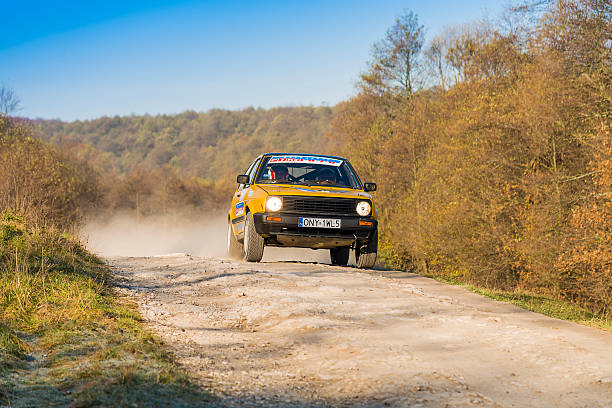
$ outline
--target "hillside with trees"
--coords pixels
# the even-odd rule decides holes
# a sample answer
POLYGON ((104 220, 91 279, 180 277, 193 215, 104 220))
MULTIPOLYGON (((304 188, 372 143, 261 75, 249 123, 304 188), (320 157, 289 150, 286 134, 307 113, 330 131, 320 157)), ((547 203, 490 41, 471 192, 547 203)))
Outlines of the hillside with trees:
POLYGON ((570 300, 603 314, 612 314, 612 145, 610 135, 612 80, 612 6, 609 1, 585 0, 543 1, 515 8, 498 23, 481 23, 449 29, 425 45, 418 17, 411 13, 398 18, 383 40, 374 46, 370 63, 361 78, 359 94, 336 107, 330 137, 337 153, 352 156, 363 178, 379 182, 378 202, 381 216, 381 234, 384 256, 389 265, 451 280, 497 289, 530 291, 570 300))
POLYGON ((204 113, 189 111, 176 115, 105 117, 89 121, 62 122, 58 121, 37 121, 36 126, 41 137, 91 165, 102 175, 103 201, 99 207, 112 210, 127 209, 143 214, 165 213, 179 209, 190 210, 220 207, 230 199, 236 176, 260 153, 268 151, 313 152, 322 153, 322 142, 327 131, 333 110, 327 107, 286 107, 266 110, 250 108, 239 111, 214 110, 204 113))
POLYGON ((324 107, 291 107, 266 110, 250 108, 241 111, 213 110, 203 113, 189 111, 175 115, 106 117, 88 121, 63 122, 59 121, 39 121, 38 125, 44 138, 60 145, 86 144, 103 153, 108 164, 120 174, 126 174, 140 167, 151 169, 167 166, 182 170, 186 174, 199 176, 210 180, 217 179, 245 168, 256 155, 263 151, 311 151, 319 146, 327 129, 332 109, 324 107))

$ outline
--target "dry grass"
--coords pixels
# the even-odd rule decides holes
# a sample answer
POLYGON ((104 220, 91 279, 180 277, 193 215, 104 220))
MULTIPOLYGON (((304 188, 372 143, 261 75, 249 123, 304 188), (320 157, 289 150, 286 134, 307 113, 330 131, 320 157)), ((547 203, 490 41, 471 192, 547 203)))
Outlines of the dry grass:
POLYGON ((212 399, 211 395, 191 382, 176 365, 162 342, 145 329, 134 305, 116 300, 108 281, 108 269, 76 241, 58 231, 28 228, 22 219, 5 212, 0 219, 0 403, 12 406, 206 406, 212 399))

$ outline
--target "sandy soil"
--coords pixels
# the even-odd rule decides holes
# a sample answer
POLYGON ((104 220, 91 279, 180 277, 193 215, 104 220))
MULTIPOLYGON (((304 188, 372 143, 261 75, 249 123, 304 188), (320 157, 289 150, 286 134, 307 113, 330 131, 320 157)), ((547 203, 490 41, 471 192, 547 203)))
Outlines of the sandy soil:
POLYGON ((221 406, 331 406, 374 407, 399 406, 422 407, 612 407, 612 333, 545 317, 416 275, 398 272, 367 271, 312 263, 269 262, 250 264, 219 259, 175 255, 160 257, 108 259, 116 272, 118 290, 136 301, 153 329, 168 342, 180 361, 198 381, 218 392, 221 406))

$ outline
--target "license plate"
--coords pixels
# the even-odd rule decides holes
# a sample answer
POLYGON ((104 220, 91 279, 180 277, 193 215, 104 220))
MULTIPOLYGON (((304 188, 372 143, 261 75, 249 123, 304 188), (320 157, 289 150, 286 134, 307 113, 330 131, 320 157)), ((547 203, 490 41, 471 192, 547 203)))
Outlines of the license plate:
POLYGON ((341 225, 341 219, 333 219, 311 218, 299 217, 298 222, 298 227, 315 228, 334 228, 339 229, 341 225))

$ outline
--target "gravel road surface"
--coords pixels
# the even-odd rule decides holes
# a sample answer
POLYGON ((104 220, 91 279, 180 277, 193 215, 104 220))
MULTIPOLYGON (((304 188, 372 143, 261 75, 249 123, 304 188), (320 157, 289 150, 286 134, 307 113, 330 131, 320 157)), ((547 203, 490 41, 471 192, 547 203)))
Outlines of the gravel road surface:
POLYGON ((216 392, 221 406, 248 406, 455 407, 612 407, 612 333, 553 319, 412 274, 388 271, 365 271, 316 263, 292 262, 266 262, 257 264, 177 254, 159 257, 125 257, 108 259, 116 274, 117 289, 138 304, 149 325, 168 343, 180 362, 198 382, 216 392))

